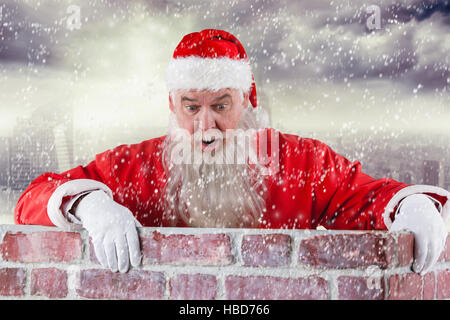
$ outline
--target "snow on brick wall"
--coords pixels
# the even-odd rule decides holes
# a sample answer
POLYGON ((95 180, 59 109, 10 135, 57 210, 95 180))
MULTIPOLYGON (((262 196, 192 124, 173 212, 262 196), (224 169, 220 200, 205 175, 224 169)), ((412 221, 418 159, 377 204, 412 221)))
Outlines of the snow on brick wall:
POLYGON ((139 228, 143 254, 142 265, 125 273, 113 273, 101 267, 95 257, 87 232, 65 232, 57 228, 36 226, 0 225, 0 299, 237 299, 450 299, 450 236, 447 240, 446 249, 433 270, 422 276, 411 271, 413 247, 413 235, 406 233, 312 230, 205 229, 187 228, 139 228))

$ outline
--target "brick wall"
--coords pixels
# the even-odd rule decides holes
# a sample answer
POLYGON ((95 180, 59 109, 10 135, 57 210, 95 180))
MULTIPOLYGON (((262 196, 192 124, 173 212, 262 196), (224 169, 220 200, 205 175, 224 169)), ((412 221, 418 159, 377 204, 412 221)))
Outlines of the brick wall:
POLYGON ((0 225, 0 299, 7 299, 252 299, 450 299, 450 236, 447 240, 446 249, 433 270, 422 276, 411 271, 413 244, 412 234, 400 233, 311 230, 200 229, 186 228, 143 228, 139 230, 143 252, 143 263, 141 267, 131 269, 127 274, 114 273, 102 268, 95 258, 92 245, 86 232, 64 232, 57 228, 33 226, 0 225))

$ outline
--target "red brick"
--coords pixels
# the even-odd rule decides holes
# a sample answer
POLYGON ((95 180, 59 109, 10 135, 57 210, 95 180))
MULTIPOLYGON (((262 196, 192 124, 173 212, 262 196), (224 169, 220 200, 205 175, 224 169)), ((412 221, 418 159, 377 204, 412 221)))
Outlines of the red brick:
POLYGON ((364 267, 376 265, 383 269, 390 267, 394 264, 394 240, 391 236, 379 233, 362 233, 360 234, 340 234, 320 235, 307 238, 301 241, 299 253, 299 263, 322 268, 349 268, 364 267))
POLYGON ((286 266, 289 262, 291 247, 290 243, 291 239, 289 235, 281 234, 269 234, 267 235, 244 235, 242 240, 241 249, 241 255, 245 266, 251 266, 258 267, 256 266, 271 267, 286 266))
POLYGON ((437 299, 449 299, 450 297, 450 269, 445 269, 447 270, 443 270, 437 271, 437 278, 436 276, 437 282, 437 299))
POLYGON ((254 299, 261 300, 298 300, 302 299, 317 300, 321 300, 328 299, 328 284, 326 280, 320 277, 314 276, 302 278, 287 278, 264 276, 227 276, 225 283, 226 295, 227 299, 240 300, 250 300, 254 299))
POLYGON ((82 243, 80 233, 48 231, 46 232, 20 233, 22 232, 15 233, 7 232, 0 247, 1 254, 4 260, 16 262, 69 262, 81 258, 82 252, 82 243))
POLYGON ((398 238, 398 265, 401 266, 405 266, 409 265, 413 262, 414 246, 414 235, 412 234, 400 234, 398 238))
POLYGON ((171 299, 184 300, 211 300, 216 298, 217 286, 217 281, 215 275, 199 274, 179 274, 174 277, 170 279, 169 283, 170 291, 170 295, 171 299))
POLYGON ((79 296, 94 299, 121 299, 125 300, 138 299, 162 299, 165 289, 165 278, 162 273, 139 270, 131 270, 127 273, 115 273, 102 269, 91 269, 79 271, 79 283, 76 291, 79 296))
POLYGON ((433 300, 435 296, 435 276, 434 272, 429 272, 423 276, 423 299, 426 300, 433 300))
POLYGON ((385 292, 384 278, 380 276, 381 277, 368 277, 346 276, 339 276, 338 279, 338 287, 339 299, 344 300, 383 300, 385 292))
POLYGON ((31 295, 44 296, 51 298, 62 298, 66 297, 68 292, 67 281, 67 275, 66 271, 53 268, 40 268, 38 269, 33 269, 31 273, 31 295))
POLYGON ((229 236, 225 234, 209 234, 187 235, 180 234, 166 235, 161 234, 155 231, 151 236, 142 236, 141 238, 144 263, 159 263, 180 264, 203 265, 224 265, 233 263, 233 257, 231 251, 231 245, 229 236))
POLYGON ((25 270, 21 268, 2 268, 0 271, 0 296, 20 296, 24 295, 24 288, 26 279, 25 270))
POLYGON ((389 281, 389 300, 418 300, 422 299, 423 283, 422 278, 419 274, 415 273, 407 273, 405 274, 399 274, 390 276, 389 281))

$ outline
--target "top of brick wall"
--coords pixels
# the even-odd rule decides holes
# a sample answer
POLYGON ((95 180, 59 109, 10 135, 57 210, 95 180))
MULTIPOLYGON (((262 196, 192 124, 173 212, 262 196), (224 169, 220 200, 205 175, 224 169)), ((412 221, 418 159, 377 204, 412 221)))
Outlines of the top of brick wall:
POLYGON ((446 299, 450 298, 450 237, 437 265, 427 275, 421 276, 411 271, 413 256, 413 235, 405 232, 391 233, 380 231, 339 231, 317 230, 160 228, 139 228, 143 256, 142 265, 123 274, 111 272, 101 267, 96 259, 87 232, 65 232, 57 228, 36 226, 0 225, 0 298, 100 299, 446 299))

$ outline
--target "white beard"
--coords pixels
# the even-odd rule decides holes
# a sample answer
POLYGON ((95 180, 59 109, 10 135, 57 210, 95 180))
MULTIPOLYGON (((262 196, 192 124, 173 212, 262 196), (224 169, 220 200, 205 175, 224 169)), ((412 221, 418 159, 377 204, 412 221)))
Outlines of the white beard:
MULTIPOLYGON (((165 192, 165 220, 167 224, 175 226, 179 218, 190 227, 243 228, 255 227, 260 224, 265 207, 264 197, 266 189, 264 185, 264 178, 261 172, 259 164, 249 165, 248 157, 255 156, 255 148, 237 143, 233 144, 235 149, 231 156, 226 151, 233 140, 228 138, 224 146, 219 146, 214 153, 208 152, 202 152, 201 148, 192 147, 192 137, 179 127, 175 117, 172 113, 169 124, 169 133, 164 143, 163 162, 167 177, 165 192), (230 161, 234 155, 242 155, 246 154, 244 161, 230 161), (180 150, 190 150, 183 154, 181 163, 179 154, 180 150), (194 159, 201 159, 200 163, 194 159)), ((259 107, 257 111, 249 106, 243 113, 236 129, 260 129, 268 127, 268 115, 259 107)))

